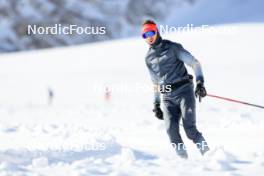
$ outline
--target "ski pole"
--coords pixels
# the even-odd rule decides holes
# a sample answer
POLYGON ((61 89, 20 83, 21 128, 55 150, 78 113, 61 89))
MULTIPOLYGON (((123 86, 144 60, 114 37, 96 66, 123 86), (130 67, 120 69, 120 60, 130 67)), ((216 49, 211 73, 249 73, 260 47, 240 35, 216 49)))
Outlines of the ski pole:
POLYGON ((250 103, 245 102, 238 100, 236 100, 229 98, 219 96, 210 94, 207 94, 207 96, 220 99, 228 101, 242 104, 250 106, 252 106, 264 109, 264 106, 262 106, 250 103))

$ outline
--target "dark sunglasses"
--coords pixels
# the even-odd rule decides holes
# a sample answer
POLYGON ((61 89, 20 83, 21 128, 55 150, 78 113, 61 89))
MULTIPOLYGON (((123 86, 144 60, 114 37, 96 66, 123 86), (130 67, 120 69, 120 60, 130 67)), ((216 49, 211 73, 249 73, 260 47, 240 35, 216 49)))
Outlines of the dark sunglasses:
POLYGON ((156 32, 151 30, 152 31, 145 32, 142 36, 145 40, 146 38, 154 36, 156 33, 156 32))

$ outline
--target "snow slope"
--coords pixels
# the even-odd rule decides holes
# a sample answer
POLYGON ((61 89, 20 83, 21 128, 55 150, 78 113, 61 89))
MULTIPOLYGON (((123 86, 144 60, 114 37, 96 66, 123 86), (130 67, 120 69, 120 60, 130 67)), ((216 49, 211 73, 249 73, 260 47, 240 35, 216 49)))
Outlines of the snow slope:
MULTIPOLYGON (((202 175, 262 175, 264 171, 263 110, 218 100, 207 97, 198 105, 198 127, 208 140, 211 150, 208 156, 201 157, 195 147, 186 137, 182 130, 182 135, 189 151, 190 159, 185 161, 178 158, 169 144, 163 122, 155 119, 151 111, 152 105, 152 90, 141 89, 151 85, 144 61, 144 56, 148 47, 140 38, 129 39, 65 48, 0 55, 0 74, 1 86, 0 91, 0 176, 15 175, 52 175, 56 176, 106 175, 118 176, 131 175, 158 175, 202 175), (52 107, 48 105, 47 87, 54 89, 55 97, 52 107), (110 101, 105 100, 105 87, 112 89, 110 101)), ((232 33, 214 33, 207 31, 177 34, 171 34, 165 37, 181 43, 201 61, 206 79, 206 86, 209 93, 240 99, 264 105, 264 97, 262 92, 264 88, 262 67, 264 63, 262 49, 264 38, 263 34, 264 24, 238 24, 219 27, 235 27, 236 31, 232 33)))

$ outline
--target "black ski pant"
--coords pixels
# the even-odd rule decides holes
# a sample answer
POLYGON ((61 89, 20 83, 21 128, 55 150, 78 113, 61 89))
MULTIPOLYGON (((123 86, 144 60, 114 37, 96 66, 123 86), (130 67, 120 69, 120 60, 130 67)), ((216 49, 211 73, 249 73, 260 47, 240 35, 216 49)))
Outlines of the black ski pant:
POLYGON ((187 137, 195 143, 202 154, 203 154, 209 150, 209 148, 202 134, 197 130, 196 123, 196 108, 195 104, 196 104, 194 92, 193 87, 193 83, 189 83, 182 86, 178 89, 164 94, 163 98, 164 106, 163 111, 164 109, 164 117, 166 128, 170 141, 172 145, 175 149, 178 155, 183 158, 187 158, 188 157, 186 149, 183 141, 181 137, 179 128, 180 124, 180 119, 182 118, 183 127, 186 133, 187 137))

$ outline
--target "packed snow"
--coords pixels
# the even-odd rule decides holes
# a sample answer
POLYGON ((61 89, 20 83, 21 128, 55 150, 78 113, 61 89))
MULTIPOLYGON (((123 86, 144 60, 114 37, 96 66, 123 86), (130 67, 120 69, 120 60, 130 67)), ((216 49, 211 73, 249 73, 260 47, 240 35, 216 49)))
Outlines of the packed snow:
MULTIPOLYGON (((202 131, 210 146, 211 150, 206 156, 202 157, 192 142, 186 138, 184 131, 181 129, 182 135, 187 147, 190 158, 186 160, 180 159, 169 144, 169 140, 165 130, 164 123, 155 118, 152 111, 152 95, 151 82, 144 61, 144 56, 147 50, 147 45, 139 38, 128 39, 64 48, 0 55, 0 78, 1 82, 0 95, 0 176, 18 176, 23 175, 30 176, 43 175, 66 176, 100 175, 123 176, 160 176, 191 175, 202 176, 211 175, 218 176, 262 175, 264 171, 264 143, 263 138, 264 110, 256 108, 206 97, 201 103, 197 103, 197 119, 198 129, 202 131), (54 94, 53 100, 49 100, 48 89, 52 90, 54 94)), ((263 61, 264 29, 264 24, 238 24, 234 25, 217 26, 221 28, 235 28, 233 32, 216 33, 208 31, 182 33, 165 35, 165 38, 182 43, 185 48, 192 52, 195 57, 201 61, 205 77, 205 85, 209 93, 264 105, 263 61)))

